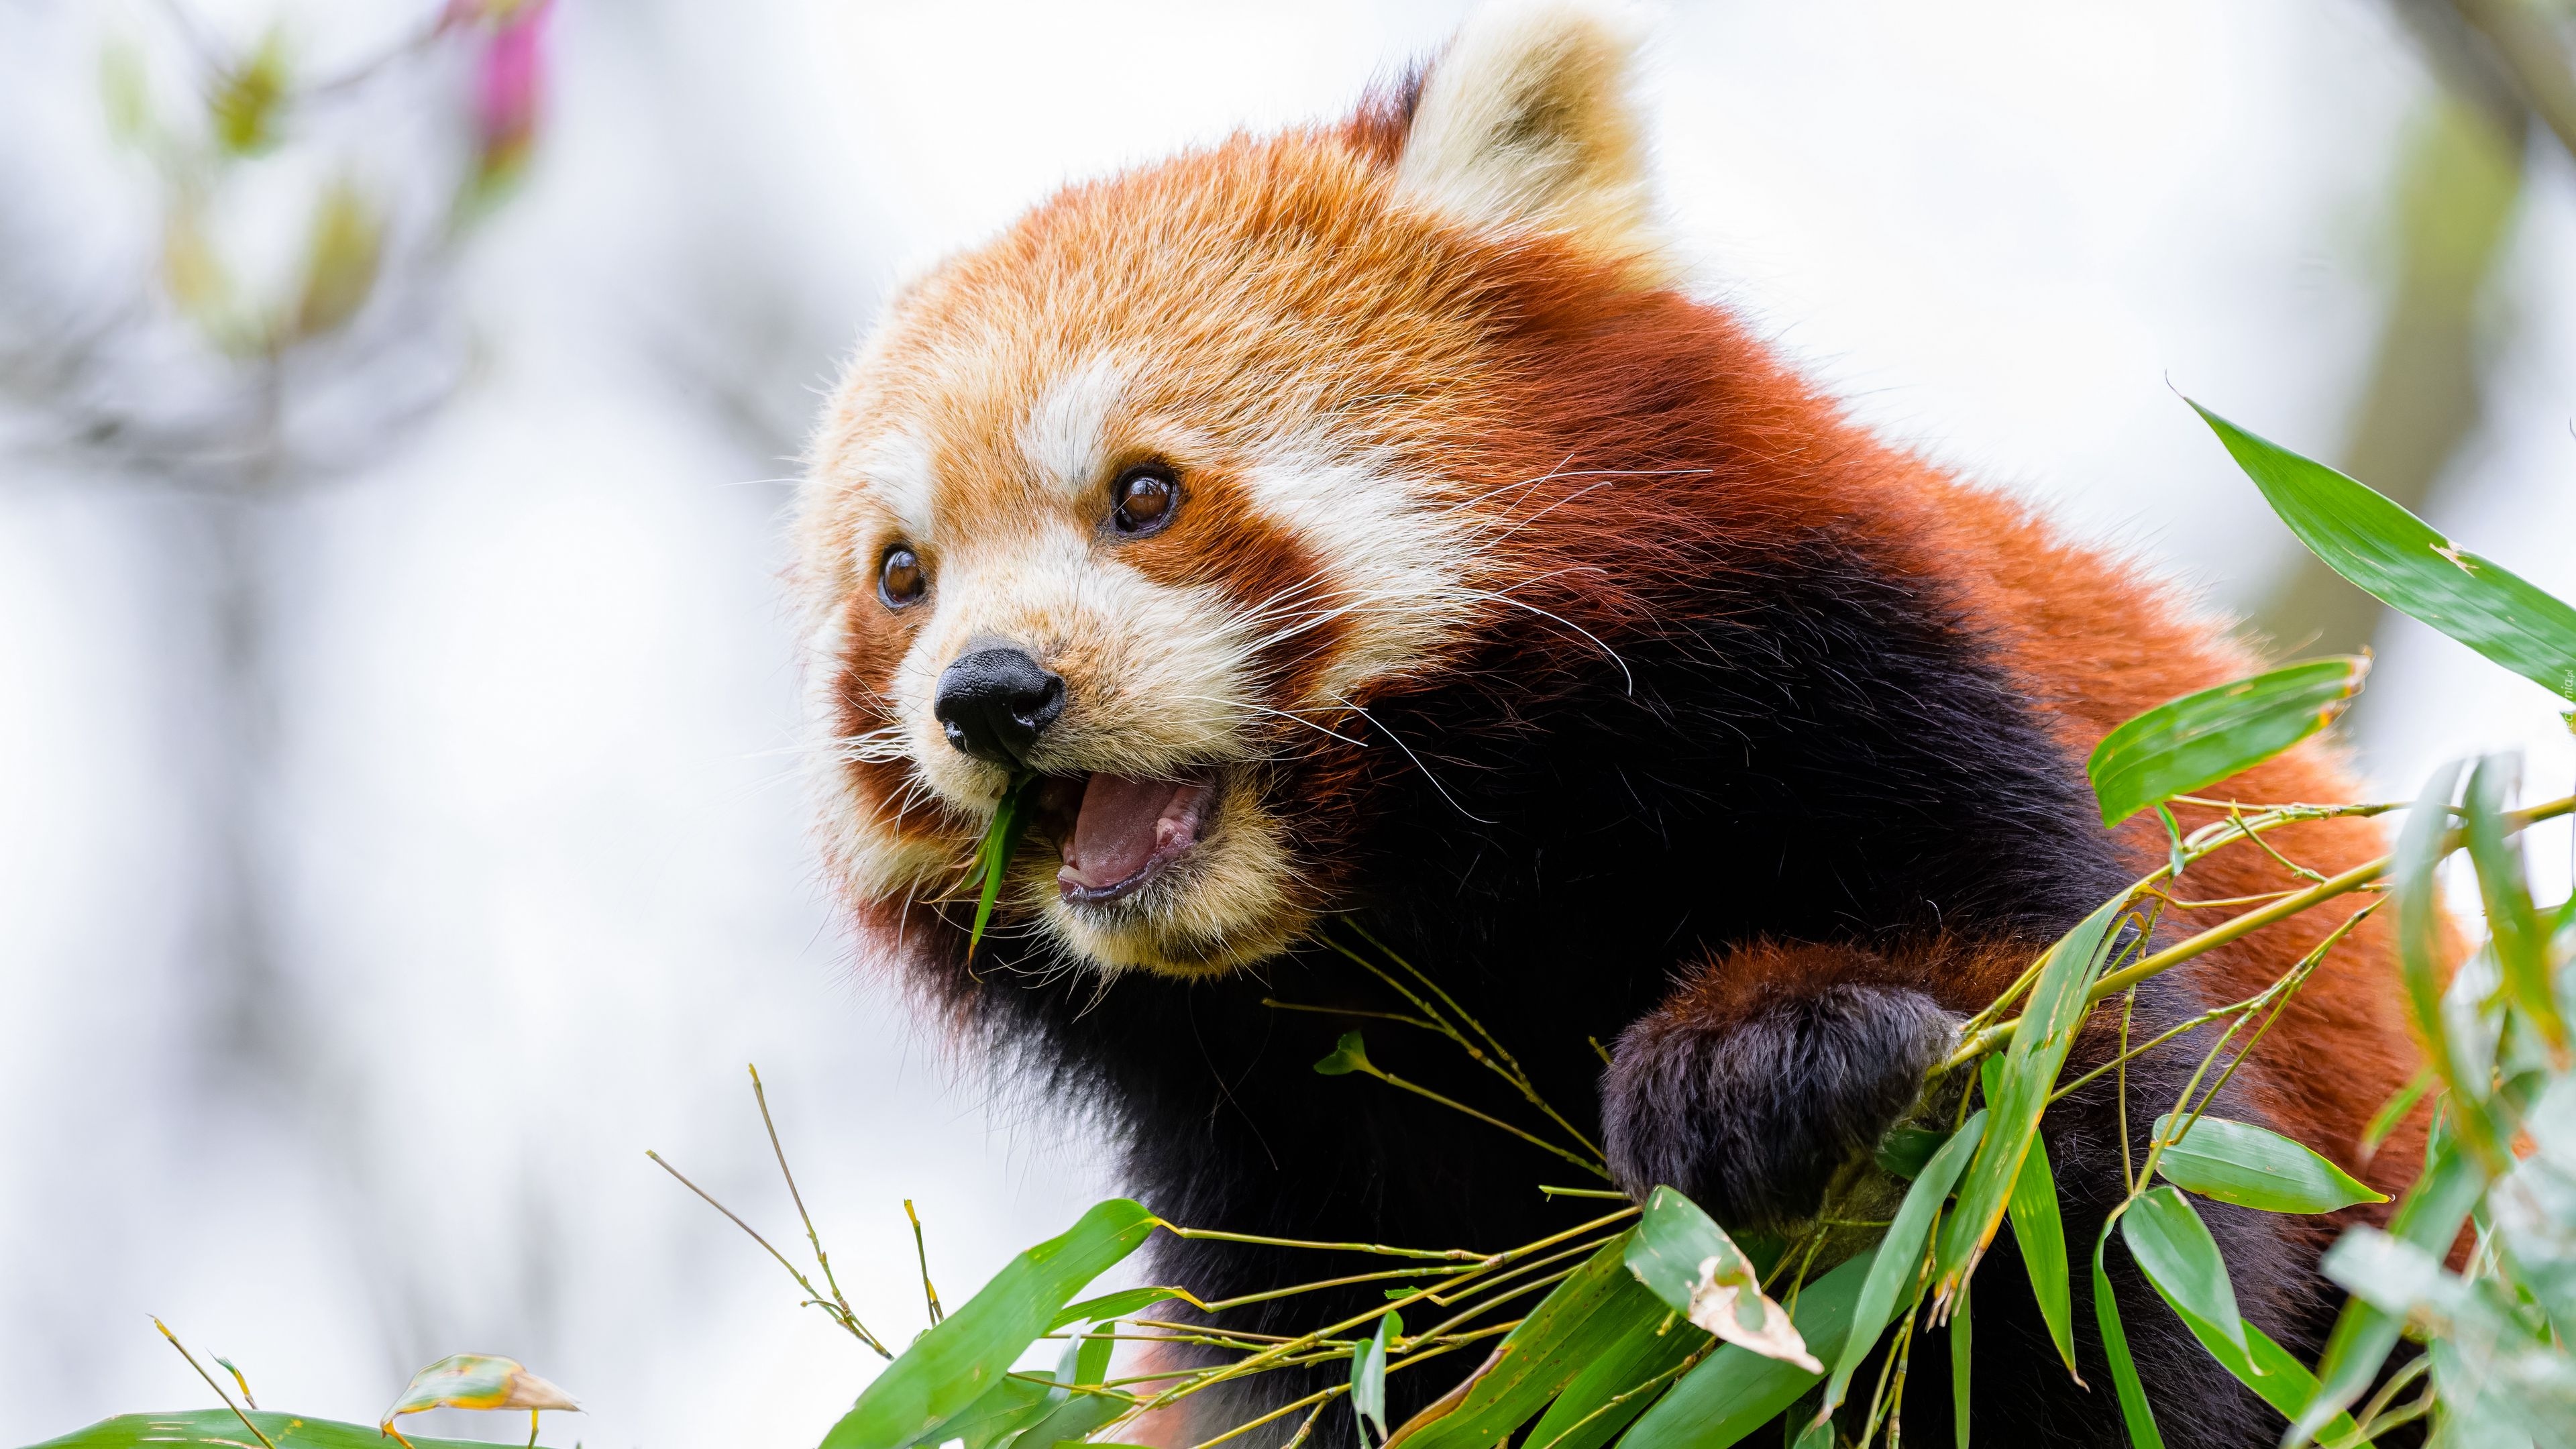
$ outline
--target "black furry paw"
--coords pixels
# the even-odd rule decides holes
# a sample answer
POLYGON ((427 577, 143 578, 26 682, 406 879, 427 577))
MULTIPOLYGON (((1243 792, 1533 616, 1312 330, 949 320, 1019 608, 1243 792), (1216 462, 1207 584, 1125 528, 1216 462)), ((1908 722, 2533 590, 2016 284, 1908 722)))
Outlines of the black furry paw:
POLYGON ((1658 1184, 1673 1185, 1729 1228, 1776 1226, 1815 1214, 1835 1173, 1868 1151, 1917 1099, 1926 1073, 1952 1047, 1956 1027, 1931 999, 1913 990, 1838 984, 1806 996, 1768 1002, 1751 1015, 1721 1022, 1696 1020, 1688 1005, 1667 1004, 1622 1033, 1604 1080, 1605 1148, 1619 1187, 1640 1200, 1658 1184))

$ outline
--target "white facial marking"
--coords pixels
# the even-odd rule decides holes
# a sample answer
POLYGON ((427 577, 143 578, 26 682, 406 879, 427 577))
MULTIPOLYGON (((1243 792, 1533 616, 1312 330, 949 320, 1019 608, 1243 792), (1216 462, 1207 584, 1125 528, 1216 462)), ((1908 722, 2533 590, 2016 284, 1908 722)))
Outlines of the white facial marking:
POLYGON ((1374 679, 1435 656, 1460 623, 1469 553, 1462 521, 1424 481, 1407 475, 1382 453, 1340 445, 1309 433, 1258 446, 1245 480, 1261 512, 1294 531, 1320 561, 1325 575, 1264 611, 1247 632, 1257 644, 1335 617, 1346 622, 1348 639, 1317 683, 1319 697, 1298 704, 1325 704, 1374 679))
POLYGON ((1040 474, 1070 494, 1081 495, 1099 482, 1109 416, 1121 399, 1124 382, 1112 358, 1105 355, 1095 357, 1057 380, 1036 402, 1022 428, 1019 441, 1023 455, 1040 474))
POLYGON ((930 450, 918 436, 905 430, 885 434, 860 452, 852 465, 870 492, 895 516, 908 541, 921 542, 930 538, 936 481, 930 450))

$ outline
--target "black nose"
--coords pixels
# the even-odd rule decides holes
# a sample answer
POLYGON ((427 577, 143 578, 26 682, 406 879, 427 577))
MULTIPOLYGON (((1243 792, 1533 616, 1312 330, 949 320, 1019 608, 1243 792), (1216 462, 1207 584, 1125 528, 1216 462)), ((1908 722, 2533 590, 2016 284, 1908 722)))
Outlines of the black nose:
POLYGON ((1066 699, 1063 679, 1042 667, 1029 653, 1014 646, 978 648, 958 658, 940 675, 933 710, 952 746, 973 756, 1013 769, 1024 765, 1041 732, 1062 713, 1066 699))

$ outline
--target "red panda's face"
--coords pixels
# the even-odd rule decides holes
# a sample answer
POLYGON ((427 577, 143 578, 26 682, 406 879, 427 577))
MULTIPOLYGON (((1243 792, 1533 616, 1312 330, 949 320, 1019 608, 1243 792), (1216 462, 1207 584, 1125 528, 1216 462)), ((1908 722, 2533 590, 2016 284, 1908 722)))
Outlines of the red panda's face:
MULTIPOLYGON (((1495 587, 1478 440, 1497 431, 1492 287, 1478 273, 1492 240, 1415 167, 1424 122, 1398 154, 1375 154, 1348 130, 1242 141, 1058 196, 989 246, 947 264, 897 297, 827 411, 801 513, 798 580, 810 618, 809 673, 829 768, 828 857, 843 886, 878 907, 957 899, 977 842, 1011 780, 1037 777, 1035 829, 1003 886, 1010 911, 1098 966, 1185 974, 1227 969, 1275 953, 1331 904, 1333 862, 1310 842, 1349 838, 1332 772, 1362 745, 1371 694, 1444 668, 1495 587)), ((1485 107, 1448 123, 1528 149, 1531 123, 1485 107)), ((1490 189, 1475 149, 1449 134, 1441 161, 1490 189)), ((1532 91, 1526 104, 1564 115, 1563 97, 1532 91)))
POLYGON ((846 384, 820 452, 806 572, 827 587, 812 644, 840 793, 832 849, 850 883, 873 898, 950 895, 997 800, 1016 774, 1040 776, 1035 838, 1006 887, 1021 910, 1099 965, 1195 972, 1260 958, 1294 938, 1322 902, 1284 827, 1305 764, 1340 742, 1370 690, 1392 675, 1436 667, 1470 569, 1470 546, 1443 481, 1412 462, 1385 414, 1455 347, 1434 319, 1362 314, 1371 285, 1339 298, 1331 237, 1219 214, 1201 235, 1173 235, 1173 197, 1135 194, 1190 186, 1226 202, 1269 175, 1349 191, 1325 204, 1347 211, 1375 181, 1356 160, 1319 143, 1284 158, 1282 145, 1178 164, 1167 172, 1066 198, 990 251, 950 266, 903 299, 846 384))

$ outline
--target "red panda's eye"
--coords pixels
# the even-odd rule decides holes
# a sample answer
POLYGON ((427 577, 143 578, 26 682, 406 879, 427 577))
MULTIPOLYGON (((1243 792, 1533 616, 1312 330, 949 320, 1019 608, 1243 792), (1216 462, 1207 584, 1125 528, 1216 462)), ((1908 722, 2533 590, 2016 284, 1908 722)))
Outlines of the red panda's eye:
POLYGON ((1153 532, 1168 524, 1179 503, 1179 485, 1169 472, 1158 466, 1147 466, 1129 470, 1120 476, 1114 488, 1113 526, 1121 533, 1133 535, 1153 532))
POLYGON ((902 608, 918 600, 926 589, 926 572, 916 554, 909 547, 898 545, 887 551, 881 563, 878 584, 881 599, 890 608, 902 608))

